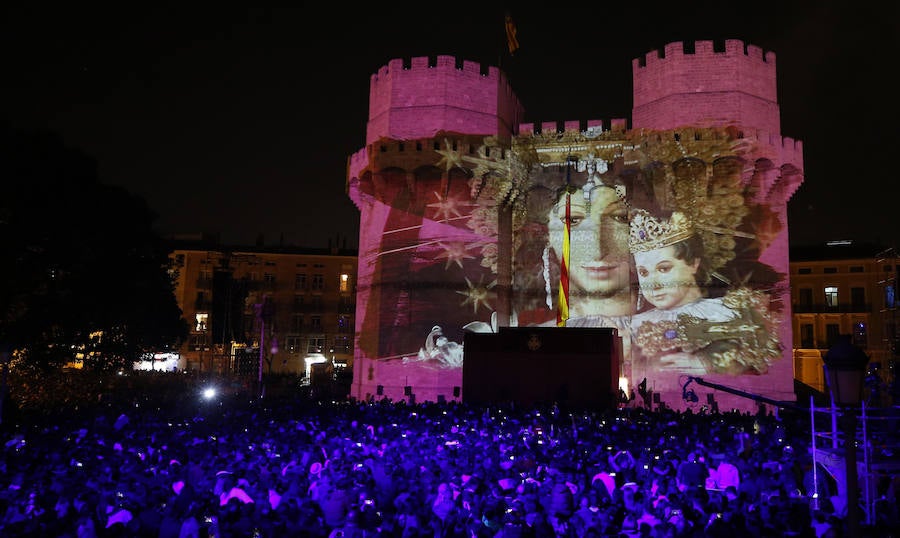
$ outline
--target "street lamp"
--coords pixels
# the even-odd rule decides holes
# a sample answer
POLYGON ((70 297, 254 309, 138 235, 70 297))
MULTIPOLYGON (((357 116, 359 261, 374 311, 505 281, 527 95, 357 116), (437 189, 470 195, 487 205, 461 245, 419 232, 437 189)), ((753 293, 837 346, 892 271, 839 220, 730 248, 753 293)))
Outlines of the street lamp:
POLYGON ((859 502, 859 491, 856 455, 856 408, 861 402, 868 357, 863 350, 853 344, 849 335, 840 335, 837 341, 828 351, 823 358, 825 379, 830 391, 833 403, 843 407, 841 416, 844 429, 844 454, 845 458, 847 529, 849 536, 859 536, 858 506, 859 502))

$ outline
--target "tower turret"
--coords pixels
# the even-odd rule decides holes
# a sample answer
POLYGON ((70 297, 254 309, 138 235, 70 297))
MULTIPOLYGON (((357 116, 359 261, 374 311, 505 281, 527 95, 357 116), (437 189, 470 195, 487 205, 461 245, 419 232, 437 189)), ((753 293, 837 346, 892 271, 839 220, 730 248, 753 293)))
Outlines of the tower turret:
POLYGON ((712 41, 696 41, 692 52, 687 52, 684 42, 674 42, 665 46, 663 52, 653 51, 632 61, 633 73, 633 98, 632 127, 664 130, 687 126, 737 125, 743 128, 752 128, 776 134, 780 133, 780 115, 776 91, 776 61, 774 52, 765 52, 759 47, 736 40, 726 40, 724 51, 716 51, 712 41))
POLYGON ((401 58, 392 60, 371 77, 366 143, 370 144, 381 138, 404 140, 433 137, 437 133, 443 131, 471 134, 510 136, 524 115, 524 111, 503 73, 496 67, 483 68, 480 64, 469 61, 459 61, 451 56, 441 55, 433 63, 426 57, 413 57, 408 67, 401 58))

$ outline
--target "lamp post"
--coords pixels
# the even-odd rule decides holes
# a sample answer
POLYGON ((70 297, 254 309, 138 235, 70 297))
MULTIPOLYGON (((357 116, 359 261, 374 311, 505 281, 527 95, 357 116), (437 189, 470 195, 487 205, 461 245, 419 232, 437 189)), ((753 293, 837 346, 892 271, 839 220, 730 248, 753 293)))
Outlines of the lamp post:
POLYGON ((840 335, 837 341, 828 351, 823 358, 825 379, 830 391, 833 402, 843 408, 841 417, 844 429, 844 447, 846 486, 847 531, 849 536, 859 536, 859 492, 856 451, 856 407, 861 403, 865 373, 869 357, 858 347, 853 344, 849 335, 840 335))

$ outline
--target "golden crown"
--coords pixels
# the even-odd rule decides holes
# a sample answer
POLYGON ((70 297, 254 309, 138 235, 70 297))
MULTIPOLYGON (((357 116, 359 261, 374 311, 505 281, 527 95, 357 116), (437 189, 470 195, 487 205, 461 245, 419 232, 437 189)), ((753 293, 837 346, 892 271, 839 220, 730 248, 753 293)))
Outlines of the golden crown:
POLYGON ((669 218, 657 219, 645 210, 636 210, 632 215, 630 221, 629 247, 632 252, 644 252, 668 246, 688 238, 694 234, 694 230, 689 218, 683 212, 673 212, 669 218))

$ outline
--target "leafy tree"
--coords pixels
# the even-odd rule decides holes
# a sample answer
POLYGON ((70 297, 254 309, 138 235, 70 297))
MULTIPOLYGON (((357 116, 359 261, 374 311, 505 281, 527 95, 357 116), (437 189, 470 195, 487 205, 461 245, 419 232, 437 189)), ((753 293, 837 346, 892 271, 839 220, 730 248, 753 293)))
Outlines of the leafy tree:
POLYGON ((187 337, 188 327, 175 300, 166 245, 151 227, 156 217, 143 200, 121 188, 100 183, 95 161, 80 151, 68 147, 54 134, 0 128, 0 177, 4 186, 0 207, 0 344, 15 351, 16 367, 40 369, 59 367, 72 359, 78 351, 86 353, 85 368, 108 370, 123 367, 152 353, 176 347, 187 337))

